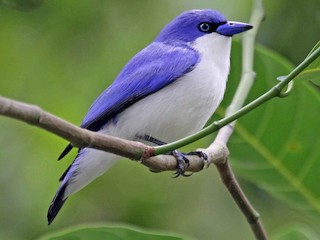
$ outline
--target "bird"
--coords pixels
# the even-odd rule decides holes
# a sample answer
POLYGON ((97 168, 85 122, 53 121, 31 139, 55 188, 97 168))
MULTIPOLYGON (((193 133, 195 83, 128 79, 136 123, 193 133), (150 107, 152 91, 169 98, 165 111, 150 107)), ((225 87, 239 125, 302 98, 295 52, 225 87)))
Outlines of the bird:
MULTIPOLYGON (((250 24, 232 21, 228 21, 223 14, 216 10, 208 9, 196 9, 183 12, 166 25, 149 45, 136 54, 123 68, 110 86, 102 92, 90 107, 82 122, 80 127, 93 131, 125 139, 139 141, 156 145, 160 145, 180 139, 201 130, 220 104, 223 98, 229 73, 230 65, 231 37, 237 34, 253 28, 250 24)), ((60 178, 61 183, 49 207, 47 215, 48 223, 50 225, 67 199, 98 177, 105 173, 121 157, 111 153, 89 148, 80 148, 74 160, 70 166, 60 178)), ((186 176, 184 167, 188 160, 187 155, 174 150, 172 154, 177 158, 177 169, 176 176, 186 176)), ((73 147, 70 143, 61 154, 59 160, 70 152, 73 147)), ((200 152, 195 152, 204 158, 207 157, 200 152)))

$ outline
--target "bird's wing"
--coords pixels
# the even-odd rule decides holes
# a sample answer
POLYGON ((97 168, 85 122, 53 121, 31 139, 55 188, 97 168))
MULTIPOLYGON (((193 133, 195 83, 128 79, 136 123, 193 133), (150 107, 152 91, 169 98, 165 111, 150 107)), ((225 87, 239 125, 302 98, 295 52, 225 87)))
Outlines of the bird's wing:
POLYGON ((110 87, 105 90, 93 103, 85 117, 81 125, 82 128, 86 128, 93 131, 97 131, 111 119, 121 112, 141 99, 159 90, 173 82, 184 74, 191 71, 198 62, 199 58, 198 53, 188 46, 174 46, 161 43, 153 43, 137 54, 123 69, 110 87))
MULTIPOLYGON (((129 61, 112 84, 94 101, 82 122, 81 127, 94 131, 98 131, 103 126, 111 119, 121 112, 141 99, 165 87, 183 75, 191 71, 198 62, 200 58, 197 52, 193 49, 186 45, 177 45, 175 46, 157 42, 154 42, 140 52, 129 61)), ((70 143, 61 154, 58 159, 60 159, 70 152, 73 147, 70 143)))

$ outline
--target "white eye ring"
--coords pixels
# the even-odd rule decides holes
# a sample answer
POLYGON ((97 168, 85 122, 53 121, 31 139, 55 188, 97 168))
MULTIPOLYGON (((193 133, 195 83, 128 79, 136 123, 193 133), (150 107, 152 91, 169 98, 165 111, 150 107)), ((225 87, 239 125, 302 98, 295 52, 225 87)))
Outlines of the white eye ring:
POLYGON ((210 23, 200 23, 199 26, 199 30, 203 32, 209 32, 211 28, 212 27, 208 24, 210 23))

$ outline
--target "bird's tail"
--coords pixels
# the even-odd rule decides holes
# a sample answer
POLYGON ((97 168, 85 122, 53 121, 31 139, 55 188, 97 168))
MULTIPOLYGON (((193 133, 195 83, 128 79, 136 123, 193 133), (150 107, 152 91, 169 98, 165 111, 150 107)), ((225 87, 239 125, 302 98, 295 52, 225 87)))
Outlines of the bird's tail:
POLYGON ((77 192, 81 189, 87 185, 92 181, 107 171, 115 162, 119 157, 119 156, 101 151, 93 149, 87 149, 85 148, 80 151, 74 161, 60 179, 62 182, 49 207, 47 217, 49 225, 52 222, 58 213, 69 196, 77 192))
POLYGON ((48 223, 49 226, 60 210, 67 199, 67 197, 64 197, 64 193, 67 185, 65 184, 63 185, 61 185, 59 189, 53 199, 49 207, 47 215, 48 223))

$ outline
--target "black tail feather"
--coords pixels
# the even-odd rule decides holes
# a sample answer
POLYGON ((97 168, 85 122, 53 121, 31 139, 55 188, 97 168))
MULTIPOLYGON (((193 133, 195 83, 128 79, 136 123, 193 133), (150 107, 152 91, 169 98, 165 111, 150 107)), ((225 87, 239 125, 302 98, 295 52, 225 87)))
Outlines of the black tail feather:
POLYGON ((68 144, 68 145, 63 151, 60 155, 58 159, 59 160, 60 160, 65 156, 72 150, 73 146, 70 144, 68 144))
POLYGON ((49 226, 55 218, 56 216, 59 212, 63 205, 67 199, 68 198, 64 198, 64 195, 67 185, 68 184, 64 184, 58 191, 52 201, 49 207, 47 215, 48 223, 49 226))
POLYGON ((62 175, 59 179, 60 182, 64 180, 65 177, 69 171, 72 165, 73 164, 71 164, 62 175))

